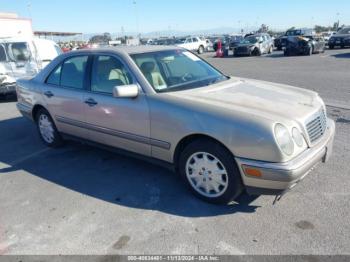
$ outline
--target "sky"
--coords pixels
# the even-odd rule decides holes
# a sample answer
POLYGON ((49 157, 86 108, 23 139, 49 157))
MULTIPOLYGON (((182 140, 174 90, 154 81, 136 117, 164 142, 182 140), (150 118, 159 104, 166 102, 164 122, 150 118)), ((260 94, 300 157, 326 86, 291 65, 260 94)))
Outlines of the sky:
POLYGON ((331 1, 327 0, 238 0, 222 0, 218 1, 208 0, 103 0, 95 1, 79 0, 0 0, 0 12, 16 12, 22 17, 28 17, 32 19, 34 30, 41 31, 77 32, 86 33, 99 33, 108 32, 112 33, 125 32, 138 32, 142 33, 162 31, 186 31, 205 30, 223 27, 238 28, 248 28, 257 27, 262 24, 266 24, 272 29, 282 30, 292 27, 310 27, 316 24, 323 25, 332 25, 334 21, 339 19, 341 24, 350 25, 350 0, 331 1))

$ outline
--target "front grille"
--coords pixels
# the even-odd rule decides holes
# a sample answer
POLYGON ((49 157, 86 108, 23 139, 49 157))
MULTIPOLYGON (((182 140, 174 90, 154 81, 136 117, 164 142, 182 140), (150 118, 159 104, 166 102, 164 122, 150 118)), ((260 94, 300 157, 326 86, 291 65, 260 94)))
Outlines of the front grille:
POLYGON ((324 109, 321 109, 316 115, 313 119, 306 124, 306 127, 310 142, 313 143, 323 136, 326 130, 327 126, 327 120, 326 115, 324 109))
POLYGON ((334 41, 342 42, 343 40, 343 38, 339 37, 334 37, 333 40, 334 41))
POLYGON ((242 53, 246 53, 248 50, 248 48, 246 47, 239 47, 235 50, 237 50, 237 52, 242 53))

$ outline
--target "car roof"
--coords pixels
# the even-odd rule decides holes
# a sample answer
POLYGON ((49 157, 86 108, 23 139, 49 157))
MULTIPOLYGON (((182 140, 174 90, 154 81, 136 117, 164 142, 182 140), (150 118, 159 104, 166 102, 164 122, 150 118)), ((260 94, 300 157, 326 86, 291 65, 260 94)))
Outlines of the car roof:
POLYGON ((89 52, 93 53, 96 52, 112 52, 128 54, 128 55, 135 54, 145 53, 161 51, 166 51, 171 50, 182 49, 182 48, 175 46, 168 46, 148 45, 141 45, 139 46, 127 46, 107 47, 99 48, 87 49, 83 49, 70 52, 72 54, 84 53, 89 52))

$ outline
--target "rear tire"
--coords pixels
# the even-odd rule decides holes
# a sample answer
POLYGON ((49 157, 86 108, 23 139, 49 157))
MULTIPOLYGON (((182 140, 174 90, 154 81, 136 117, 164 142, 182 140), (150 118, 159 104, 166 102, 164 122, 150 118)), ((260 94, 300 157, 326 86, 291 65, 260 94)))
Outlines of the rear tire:
POLYGON ((214 141, 206 139, 200 139, 192 142, 182 151, 179 160, 179 172, 190 188, 195 195, 206 202, 218 204, 227 204, 239 196, 242 192, 244 187, 241 178, 240 172, 233 156, 225 147, 214 141))
POLYGON ((261 52, 260 49, 256 48, 255 48, 252 53, 253 56, 261 56, 261 52))
POLYGON ((204 47, 202 46, 200 46, 198 50, 198 54, 200 54, 204 53, 204 47))
POLYGON ((58 147, 62 145, 63 144, 63 140, 57 129, 53 120, 47 110, 43 109, 40 109, 36 114, 35 118, 39 135, 44 144, 49 147, 58 147))

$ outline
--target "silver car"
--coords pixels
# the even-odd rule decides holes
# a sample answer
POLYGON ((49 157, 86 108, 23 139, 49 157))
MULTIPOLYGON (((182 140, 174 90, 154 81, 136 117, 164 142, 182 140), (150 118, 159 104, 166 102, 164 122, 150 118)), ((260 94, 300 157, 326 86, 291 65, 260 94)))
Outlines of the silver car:
POLYGON ((271 54, 273 51, 274 45, 273 40, 268 33, 260 33, 256 34, 247 36, 239 43, 233 48, 234 54, 235 56, 248 55, 259 56, 263 54, 271 54))
POLYGON ((334 122, 326 116, 325 104, 316 92, 284 85, 226 76, 194 54, 181 48, 152 46, 74 51, 58 57, 34 78, 17 81, 18 109, 36 123, 42 141, 47 145, 53 147, 61 145, 64 138, 74 137, 91 142, 125 150, 169 164, 181 175, 194 193, 206 201, 217 203, 229 203, 245 190, 251 194, 265 194, 280 195, 297 184, 319 163, 327 160, 331 154, 335 127, 334 122))

